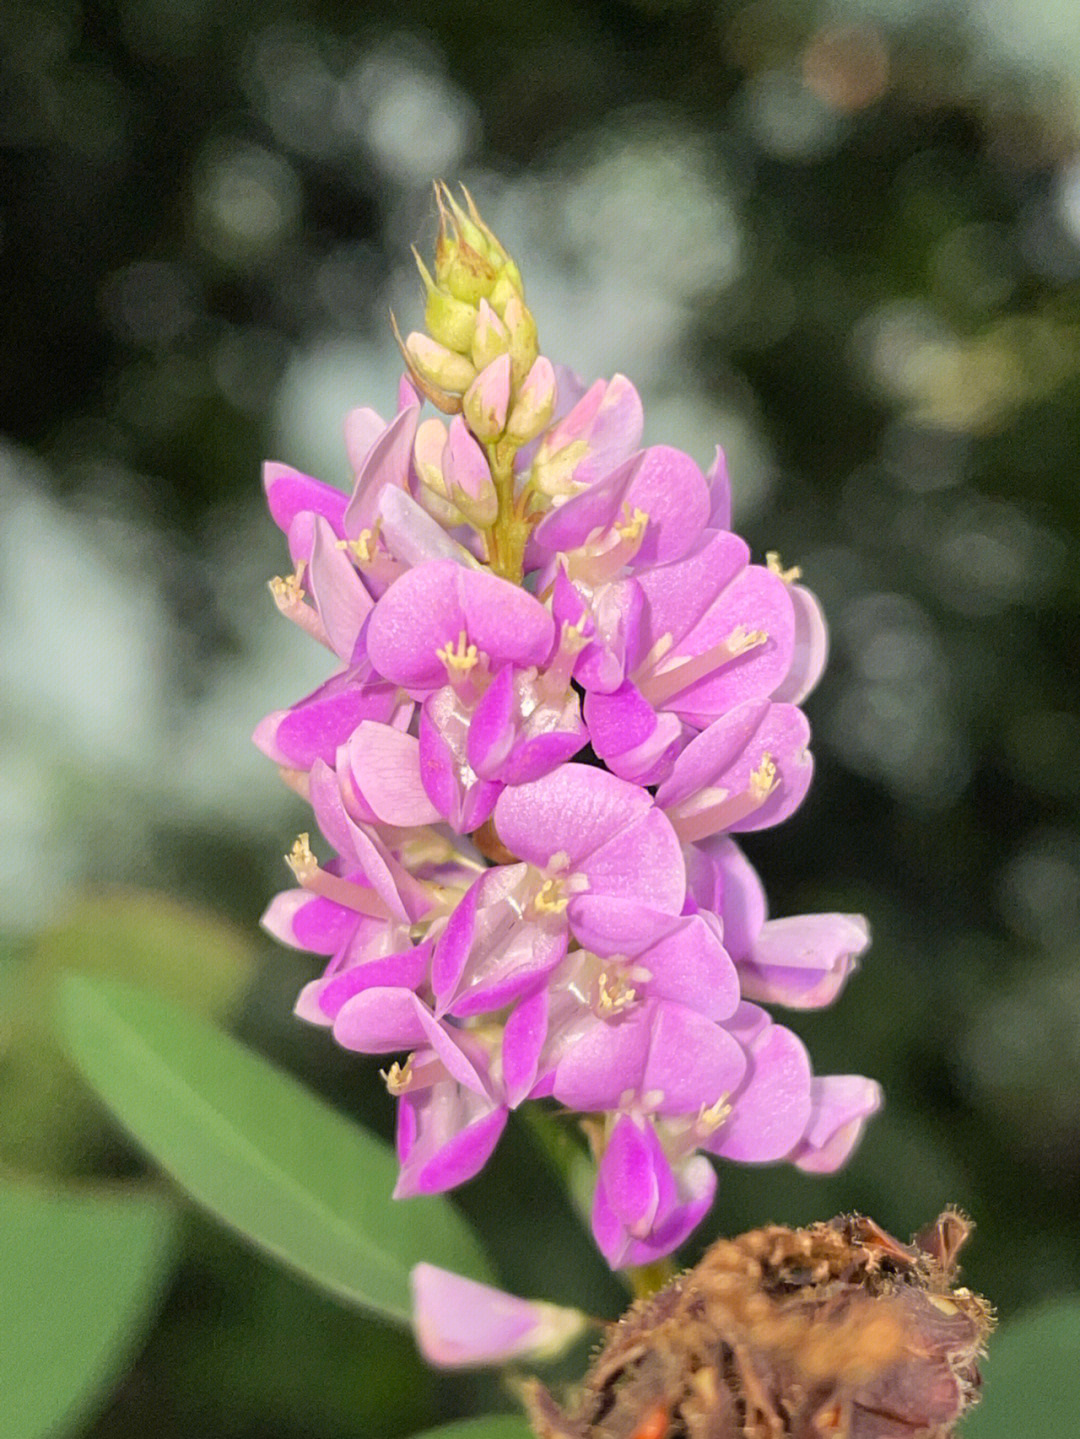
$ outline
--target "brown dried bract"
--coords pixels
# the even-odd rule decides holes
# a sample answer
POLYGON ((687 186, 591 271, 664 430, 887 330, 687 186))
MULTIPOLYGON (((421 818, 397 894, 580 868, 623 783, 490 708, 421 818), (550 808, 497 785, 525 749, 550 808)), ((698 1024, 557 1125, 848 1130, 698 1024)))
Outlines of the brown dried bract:
POLYGON ((537 1439, 860 1439, 949 1439, 960 1416, 976 1399, 980 1382, 977 1363, 993 1321, 987 1302, 955 1284, 957 1256, 972 1228, 962 1214, 949 1210, 905 1245, 863 1216, 845 1216, 798 1231, 775 1225, 715 1244, 697 1266, 651 1297, 637 1302, 612 1329, 571 1408, 565 1413, 538 1383, 529 1388, 527 1402, 537 1439))

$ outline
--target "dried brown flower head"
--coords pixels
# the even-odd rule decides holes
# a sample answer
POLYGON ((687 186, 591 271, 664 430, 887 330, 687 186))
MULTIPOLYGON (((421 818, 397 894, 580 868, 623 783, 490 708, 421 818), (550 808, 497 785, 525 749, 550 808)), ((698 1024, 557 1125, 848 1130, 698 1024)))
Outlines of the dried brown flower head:
POLYGON ((993 1321, 987 1302, 956 1284, 957 1256, 972 1229, 965 1217, 950 1209, 905 1246, 864 1216, 845 1216, 798 1231, 774 1225, 714 1244, 699 1265, 648 1299, 638 1301, 614 1327, 588 1373, 575 1404, 565 1413, 538 1383, 530 1387, 527 1400, 537 1439, 852 1439, 948 1439, 958 1418, 976 1399, 980 1381, 977 1363, 993 1321))

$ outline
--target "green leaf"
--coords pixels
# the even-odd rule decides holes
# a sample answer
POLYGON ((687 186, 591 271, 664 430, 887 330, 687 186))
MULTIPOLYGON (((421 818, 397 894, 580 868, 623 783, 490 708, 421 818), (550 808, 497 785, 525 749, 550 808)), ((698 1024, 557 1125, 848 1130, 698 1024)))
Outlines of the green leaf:
POLYGON ((227 1014, 244 994, 254 969, 254 945, 243 931, 208 911, 158 893, 134 890, 112 890, 84 898, 70 907, 61 920, 37 934, 29 954, 30 969, 43 983, 65 972, 112 977, 145 986, 210 1016, 227 1014))
POLYGON ((417 1435, 414 1439, 532 1439, 532 1430, 522 1414, 499 1414, 460 1420, 417 1435))
POLYGON ((148 993, 114 981, 70 976, 62 983, 59 1022, 70 1053, 81 1072, 129 1132, 190 1196, 253 1242, 334 1295, 404 1323, 409 1319, 409 1269, 421 1259, 490 1282, 488 1267, 467 1225, 448 1201, 440 1197, 392 1201, 397 1164, 390 1148, 341 1116, 277 1069, 208 1023, 148 993))
POLYGON ((75 1428, 102 1399, 123 1368, 125 1358, 139 1343, 160 1295, 173 1253, 175 1210, 166 1200, 140 1195, 62 1194, 6 1182, 0 1184, 0 1250, 3 1254, 3 1282, 0 1286, 0 1391, 5 1439, 52 1439, 75 1428))
POLYGON ((202 910, 150 892, 114 890, 80 899, 55 923, 36 936, 20 958, 0 964, 0 1021, 5 1039, 0 1049, 0 1163, 25 1173, 71 1178, 93 1169, 103 1137, 101 1110, 72 1081, 71 1068, 53 1033, 54 989, 58 975, 66 971, 113 976, 142 983, 203 1012, 216 1016, 228 1012, 242 996, 254 968, 255 948, 243 932, 202 910))
POLYGON ((1073 1296, 1027 1312, 1007 1323, 991 1338, 988 1356, 981 1366, 984 1380, 983 1400, 963 1424, 963 1439, 1061 1439, 1072 1431, 1080 1410, 1080 1296, 1073 1296))

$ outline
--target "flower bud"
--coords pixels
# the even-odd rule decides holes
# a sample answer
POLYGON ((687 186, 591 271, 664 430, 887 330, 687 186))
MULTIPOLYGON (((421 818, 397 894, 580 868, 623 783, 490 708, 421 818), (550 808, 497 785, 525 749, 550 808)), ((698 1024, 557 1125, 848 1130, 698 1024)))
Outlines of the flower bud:
POLYGON ((414 256, 426 290, 425 322, 429 333, 436 341, 461 354, 467 354, 471 345, 477 319, 475 308, 442 289, 435 282, 414 247, 414 256))
POLYGON ((421 332, 412 332, 405 341, 405 350, 412 370, 421 379, 448 394, 463 394, 476 379, 476 371, 470 360, 421 332))
POLYGON ((557 397, 557 388, 554 368, 546 357, 540 356, 529 371, 509 414, 506 430, 507 437, 520 446, 538 437, 550 423, 557 397))
POLYGON ((486 300, 482 299, 476 312, 473 338, 471 346, 471 357, 478 371, 483 369, 509 349, 509 337, 506 327, 486 300))
POLYGON ((435 416, 423 421, 418 427, 414 443, 414 464, 421 486, 444 498, 449 497, 442 466, 443 452, 447 443, 447 429, 444 423, 435 416))
POLYGON ((511 360, 509 354, 504 354, 490 364, 475 377, 464 396, 463 410, 473 435, 483 443, 491 443, 501 435, 506 425, 511 389, 511 360))
POLYGON ((512 376, 515 386, 520 386, 538 356, 537 328, 534 318, 519 295, 514 295, 507 303, 503 317, 509 337, 509 349, 513 364, 512 376))
POLYGON ((489 527, 498 515, 498 497, 484 453, 460 416, 452 419, 442 457, 442 476, 447 497, 468 521, 478 527, 489 527))

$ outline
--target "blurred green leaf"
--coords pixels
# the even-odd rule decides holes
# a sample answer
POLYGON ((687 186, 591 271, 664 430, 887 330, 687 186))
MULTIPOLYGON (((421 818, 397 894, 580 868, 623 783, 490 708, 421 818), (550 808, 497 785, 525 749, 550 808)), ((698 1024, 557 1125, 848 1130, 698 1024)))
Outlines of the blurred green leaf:
POLYGON ((53 991, 57 976, 65 971, 112 976, 141 983, 206 1014, 227 1014, 242 996, 254 969, 255 948, 241 931, 202 910, 154 893, 120 890, 83 898, 33 940, 23 958, 4 961, 0 971, 0 1019, 6 1034, 0 1057, 0 1156, 8 1166, 28 1173, 69 1178, 92 1169, 101 1131, 100 1115, 84 1093, 72 1084, 70 1066, 53 1032, 53 991))
POLYGON ((0 1385, 5 1439, 53 1439, 72 1430, 104 1396, 121 1371, 126 1355, 138 1345, 160 1294, 174 1251, 175 1209, 164 1200, 141 1195, 59 1194, 5 1181, 0 1184, 0 1248, 4 1255, 0 1303, 0 1385))
POLYGON ((114 981, 71 976, 62 983, 59 1020, 71 1055, 89 1083, 141 1145, 196 1200, 252 1241, 334 1295, 404 1323, 410 1314, 408 1271, 423 1259, 481 1279, 492 1278, 470 1230, 449 1202, 438 1197, 392 1202, 397 1166, 389 1147, 342 1117, 291 1079, 217 1029, 153 995, 114 981))
POLYGON ((253 946, 244 932, 209 912, 156 893, 118 889, 81 899, 60 922, 39 933, 31 950, 30 967, 42 982, 63 972, 110 976, 148 987, 210 1016, 225 1013, 240 999, 250 980, 254 966, 253 946))
POLYGON ((521 1414, 498 1414, 457 1421, 416 1436, 415 1439, 531 1439, 532 1430, 521 1414))
POLYGON ((1003 1326, 991 1341, 988 1357, 983 1366, 984 1398, 963 1426, 964 1439, 1059 1439, 1075 1430, 1080 1408, 1080 1296, 1074 1296, 1021 1315, 1003 1326))

